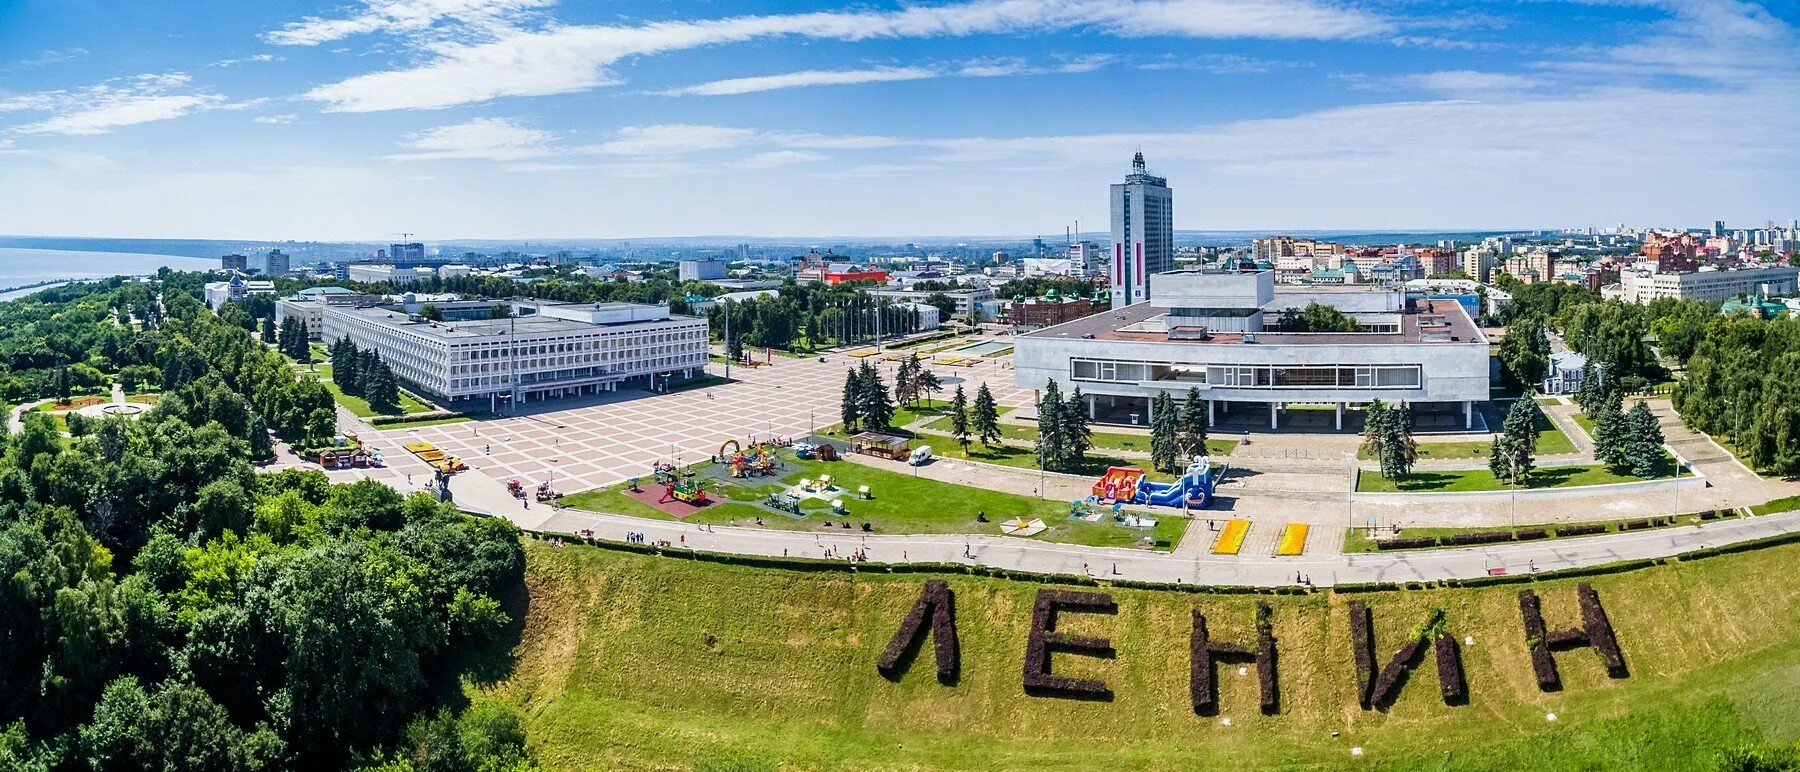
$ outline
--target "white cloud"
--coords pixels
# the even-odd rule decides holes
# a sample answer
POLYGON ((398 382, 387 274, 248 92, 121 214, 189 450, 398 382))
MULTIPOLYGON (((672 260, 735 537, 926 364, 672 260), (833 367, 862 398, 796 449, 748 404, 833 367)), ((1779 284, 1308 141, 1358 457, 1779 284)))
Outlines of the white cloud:
POLYGON ((868 69, 827 71, 815 70, 719 80, 658 92, 667 95, 701 95, 705 96, 734 95, 783 89, 825 85, 839 85, 916 80, 937 77, 939 72, 921 67, 881 67, 868 69))
POLYGON ((783 150, 758 153, 738 163, 738 167, 745 169, 767 169, 801 163, 809 163, 824 160, 828 157, 823 154, 809 151, 783 150))
POLYGON ((106 133, 115 128, 180 117, 195 112, 232 107, 224 97, 215 93, 188 89, 191 77, 180 72, 117 78, 84 89, 45 91, 0 99, 0 112, 49 112, 50 116, 42 120, 13 127, 12 131, 24 134, 92 135, 106 133))
POLYGON ((1513 74, 1462 70, 1431 72, 1401 76, 1398 80, 1403 85, 1434 92, 1456 95, 1515 91, 1529 89, 1539 85, 1534 78, 1513 74))
POLYGON ((272 125, 276 125, 292 123, 298 120, 298 115, 294 114, 280 114, 278 115, 262 115, 254 117, 253 121, 260 124, 272 125))
POLYGON ((1313 67, 1314 63, 1301 61, 1262 59, 1236 54, 1208 54, 1192 57, 1182 57, 1171 54, 1166 54, 1154 60, 1138 65, 1141 70, 1198 70, 1217 75, 1267 74, 1278 70, 1313 67))
POLYGON ((551 5, 555 0, 366 0, 359 13, 345 18, 329 19, 311 16, 285 25, 283 29, 265 34, 264 39, 275 45, 313 46, 361 34, 381 32, 394 33, 411 33, 425 31, 442 22, 453 23, 464 29, 490 36, 502 33, 533 10, 551 5))
POLYGON ((477 118, 460 124, 441 126, 412 134, 402 144, 413 151, 386 156, 387 160, 405 161, 451 159, 481 159, 509 161, 540 157, 551 154, 550 144, 556 139, 555 133, 528 127, 512 119, 502 118, 477 118))
POLYGON ((1054 68, 1056 72, 1068 74, 1079 74, 1097 71, 1119 60, 1117 56, 1106 54, 1094 54, 1077 57, 1066 61, 1054 68))
POLYGON ((978 0, 964 3, 909 7, 895 11, 853 11, 734 17, 712 20, 656 22, 633 26, 567 25, 531 31, 507 30, 482 43, 441 42, 431 47, 433 58, 415 67, 366 74, 311 89, 304 97, 325 104, 327 110, 352 112, 439 108, 506 97, 566 93, 618 82, 608 68, 622 59, 752 40, 786 37, 851 41, 1090 29, 1121 37, 1168 36, 1213 38, 1344 39, 1386 33, 1389 23, 1364 11, 1308 0, 978 0))
POLYGON ((637 156, 669 156, 740 147, 749 143, 759 135, 757 131, 749 129, 689 124, 665 124, 621 128, 612 140, 580 149, 583 152, 604 155, 637 156))

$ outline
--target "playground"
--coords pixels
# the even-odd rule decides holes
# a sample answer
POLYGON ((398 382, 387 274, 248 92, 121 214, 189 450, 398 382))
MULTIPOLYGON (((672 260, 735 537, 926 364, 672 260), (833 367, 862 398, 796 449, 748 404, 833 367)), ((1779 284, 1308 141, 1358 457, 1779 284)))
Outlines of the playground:
MULTIPOLYGON (((1189 522, 1178 509, 1164 516, 1123 509, 1131 501, 1049 500, 918 477, 878 464, 820 460, 821 454, 843 454, 832 445, 738 448, 727 446, 721 454, 679 470, 661 461, 636 481, 566 496, 563 507, 708 524, 748 525, 789 530, 823 530, 894 534, 946 533, 1009 535, 1065 543, 1164 550, 1173 549, 1189 522)), ((1142 495, 1168 496, 1164 488, 1194 497, 1189 504, 1198 509, 1210 495, 1211 468, 1202 466, 1198 472, 1172 484, 1141 483, 1142 495)))

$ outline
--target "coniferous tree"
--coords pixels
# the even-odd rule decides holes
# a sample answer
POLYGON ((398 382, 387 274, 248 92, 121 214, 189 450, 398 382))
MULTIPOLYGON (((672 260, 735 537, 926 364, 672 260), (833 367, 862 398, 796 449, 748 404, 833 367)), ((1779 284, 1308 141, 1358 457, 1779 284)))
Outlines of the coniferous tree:
POLYGON ((1085 463, 1086 459, 1085 455, 1092 445, 1088 408, 1079 386, 1063 402, 1061 421, 1063 427, 1065 447, 1060 471, 1078 471, 1085 463))
POLYGON ((1178 467, 1179 455, 1177 444, 1179 419, 1174 401, 1167 391, 1162 391, 1153 399, 1150 410, 1153 415, 1150 428, 1151 465, 1158 470, 1172 472, 1178 467))
POLYGON ((1592 437, 1596 459, 1616 468, 1627 463, 1623 452, 1625 435, 1623 423, 1622 394, 1616 391, 1596 394, 1594 406, 1587 412, 1594 428, 1592 437))
POLYGON ((859 392, 859 400, 858 411, 861 416, 865 429, 871 431, 885 431, 891 428, 891 423, 894 413, 894 405, 878 371, 865 360, 862 365, 860 375, 862 382, 859 392))
POLYGON ((67 403, 71 397, 71 383, 67 365, 57 367, 55 379, 56 394, 60 402, 67 403))
POLYGON ((1377 398, 1364 409, 1364 424, 1362 449, 1363 454, 1371 458, 1378 459, 1382 458, 1382 445, 1387 436, 1385 431, 1386 419, 1389 409, 1383 401, 1377 398))
POLYGON ((362 395, 377 413, 386 414, 397 414, 401 412, 397 384, 387 363, 376 358, 373 364, 365 371, 362 385, 362 395))
POLYGON ((915 358, 910 357, 901 360, 895 372, 894 398, 897 403, 910 405, 916 402, 915 392, 914 369, 917 363, 915 358))
POLYGON ((997 443, 1002 435, 999 426, 997 405, 986 383, 984 381, 978 390, 974 403, 973 419, 975 432, 980 442, 985 446, 991 446, 997 443))
POLYGON ((972 443, 969 428, 970 423, 968 414, 969 404, 963 388, 959 383, 954 392, 950 406, 951 420, 951 432, 953 437, 962 448, 965 458, 972 443))
POLYGON ((862 380, 855 368, 848 368, 840 406, 842 425, 846 434, 852 434, 858 431, 861 421, 861 398, 862 380))
POLYGON ((1064 428, 1061 393, 1056 381, 1052 379, 1047 384, 1041 394, 1038 404, 1038 433, 1037 448, 1040 465, 1047 469, 1058 469, 1067 451, 1067 440, 1064 428))
POLYGON ((261 461, 272 459, 275 454, 266 422, 260 415, 253 415, 249 429, 248 446, 252 460, 261 461))
POLYGON ((1383 477, 1390 479, 1400 479, 1408 475, 1416 462, 1418 454, 1417 446, 1412 433, 1410 407, 1398 406, 1384 411, 1379 457, 1383 477))
POLYGON ((1573 396, 1575 403, 1585 412, 1591 412, 1595 405, 1602 385, 1599 380, 1598 374, 1593 362, 1591 359, 1584 362, 1581 371, 1581 382, 1573 396))
POLYGON ((1490 458, 1490 469, 1496 469, 1496 478, 1513 485, 1522 485, 1527 483, 1534 464, 1537 435, 1536 423, 1539 412, 1534 400, 1527 397, 1516 400, 1504 419, 1499 440, 1495 448, 1499 455, 1498 465, 1490 458))
POLYGON ((266 344, 274 344, 278 342, 277 329, 277 325, 274 317, 263 317, 260 326, 260 341, 266 344))
POLYGON ((1207 409, 1196 387, 1190 389, 1182 408, 1179 423, 1179 443, 1185 455, 1210 455, 1207 449, 1208 436, 1207 409))
POLYGON ((1645 478, 1655 477, 1665 467, 1664 439, 1658 420, 1645 401, 1639 400, 1626 415, 1624 420, 1626 437, 1622 455, 1633 475, 1645 478))

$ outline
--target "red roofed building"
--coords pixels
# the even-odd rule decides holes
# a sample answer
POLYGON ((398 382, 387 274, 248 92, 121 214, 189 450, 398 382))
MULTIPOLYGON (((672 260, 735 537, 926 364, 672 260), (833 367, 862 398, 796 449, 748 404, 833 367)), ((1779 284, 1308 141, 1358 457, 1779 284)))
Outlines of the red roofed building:
POLYGON ((835 285, 849 282, 862 281, 871 281, 881 284, 887 283, 888 275, 885 271, 876 269, 851 266, 844 267, 840 269, 835 267, 825 270, 822 275, 822 281, 828 285, 835 285))

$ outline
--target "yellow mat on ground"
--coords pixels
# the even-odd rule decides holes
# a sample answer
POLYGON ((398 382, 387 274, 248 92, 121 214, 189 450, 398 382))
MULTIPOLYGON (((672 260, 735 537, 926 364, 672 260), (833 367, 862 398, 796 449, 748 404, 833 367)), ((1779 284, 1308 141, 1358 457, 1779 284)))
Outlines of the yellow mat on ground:
POLYGON ((1223 555, 1234 555, 1239 553, 1250 525, 1250 521, 1243 519, 1233 519, 1228 522, 1215 541, 1211 550, 1212 554, 1223 555))
POLYGON ((1304 523, 1287 523, 1275 554, 1279 556, 1297 556, 1302 554, 1309 531, 1309 526, 1304 523))

